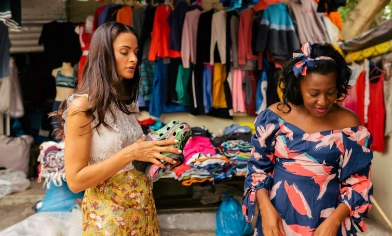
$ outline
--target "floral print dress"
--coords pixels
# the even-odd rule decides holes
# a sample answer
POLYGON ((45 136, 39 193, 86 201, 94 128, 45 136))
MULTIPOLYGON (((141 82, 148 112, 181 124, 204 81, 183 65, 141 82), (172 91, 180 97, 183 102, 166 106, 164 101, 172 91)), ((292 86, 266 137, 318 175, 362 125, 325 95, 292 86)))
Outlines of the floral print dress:
MULTIPOLYGON (((369 148, 373 137, 366 128, 362 126, 333 130, 328 130, 310 134, 305 132, 298 127, 285 121, 273 111, 267 109, 260 113, 255 122, 256 133, 252 138, 253 149, 251 158, 248 163, 248 174, 245 179, 243 203, 243 213, 248 221, 252 221, 256 207, 256 190, 263 189, 268 191, 272 203, 282 218, 286 236, 312 236, 317 228, 335 209, 341 203, 346 204, 350 209, 350 216, 343 221, 336 235, 356 235, 355 223, 362 232, 367 229, 361 218, 371 209, 372 184, 369 178, 370 174, 371 161, 373 156, 372 152, 369 148)), ((262 217, 259 213, 254 235, 264 235, 261 228, 262 217)))

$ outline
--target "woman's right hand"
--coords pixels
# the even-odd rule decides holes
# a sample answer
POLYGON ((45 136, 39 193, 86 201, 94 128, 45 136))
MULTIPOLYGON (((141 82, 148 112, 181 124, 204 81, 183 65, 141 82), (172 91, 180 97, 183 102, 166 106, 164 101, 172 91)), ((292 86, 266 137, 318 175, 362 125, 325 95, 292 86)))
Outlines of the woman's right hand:
POLYGON ((165 161, 175 165, 176 161, 173 159, 165 156, 160 153, 167 152, 176 154, 180 154, 183 152, 179 149, 171 146, 179 142, 173 139, 173 140, 148 141, 145 141, 147 135, 143 135, 140 139, 135 142, 124 149, 123 149, 126 153, 127 156, 131 157, 132 160, 136 160, 146 162, 150 162, 155 164, 161 167, 161 168, 165 168, 161 161, 165 161))
POLYGON ((262 229, 265 236, 276 236, 285 235, 285 231, 284 231, 282 218, 272 204, 268 206, 262 207, 261 211, 262 219, 262 229))
POLYGON ((270 201, 268 192, 264 189, 261 189, 257 191, 257 198, 258 204, 262 218, 262 230, 265 236, 278 236, 285 235, 285 232, 283 226, 283 221, 281 217, 275 208, 270 201))

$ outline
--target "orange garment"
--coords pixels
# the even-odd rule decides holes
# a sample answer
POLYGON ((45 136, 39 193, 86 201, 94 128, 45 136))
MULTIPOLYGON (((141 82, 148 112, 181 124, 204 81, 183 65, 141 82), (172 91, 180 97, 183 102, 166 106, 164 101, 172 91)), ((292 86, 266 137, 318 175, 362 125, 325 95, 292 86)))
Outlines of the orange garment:
POLYGON ((213 73, 214 73, 213 78, 213 83, 212 100, 212 104, 214 108, 227 108, 226 98, 224 88, 224 83, 227 77, 226 71, 226 67, 220 63, 215 63, 213 73))
POLYGON ((327 14, 333 23, 334 24, 340 29, 338 30, 343 30, 343 25, 340 13, 337 10, 336 12, 332 12, 328 15, 328 13, 324 13, 326 16, 327 14))
POLYGON ((193 178, 186 180, 185 179, 182 183, 183 186, 189 186, 193 184, 194 183, 201 183, 207 181, 213 182, 215 180, 211 177, 207 177, 209 178, 193 178))
POLYGON ((125 24, 129 26, 133 25, 132 24, 132 14, 133 16, 132 8, 129 6, 125 6, 125 5, 120 9, 118 10, 116 20, 117 22, 125 24))
POLYGON ((172 10, 169 6, 162 5, 157 7, 154 18, 153 29, 151 33, 151 37, 152 37, 150 46, 150 50, 148 58, 149 61, 153 62, 158 58, 156 57, 163 58, 177 58, 181 57, 181 52, 169 49, 169 43, 170 27, 167 20, 172 10))
MULTIPOLYGON (((343 25, 340 13, 338 12, 340 11, 335 11, 337 12, 331 12, 329 15, 328 12, 325 12, 324 15, 329 17, 334 25, 335 25, 340 29, 338 30, 343 30, 343 25)), ((318 4, 319 4, 319 0, 313 0, 318 4)))

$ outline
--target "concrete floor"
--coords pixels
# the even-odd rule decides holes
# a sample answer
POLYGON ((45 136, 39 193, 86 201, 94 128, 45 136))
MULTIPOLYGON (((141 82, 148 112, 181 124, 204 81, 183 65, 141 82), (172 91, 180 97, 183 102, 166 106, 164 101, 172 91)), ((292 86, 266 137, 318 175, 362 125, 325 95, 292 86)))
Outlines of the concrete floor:
MULTIPOLYGON (((32 207, 33 204, 40 199, 43 198, 45 190, 42 188, 42 184, 32 180, 30 189, 23 192, 9 195, 0 200, 0 231, 21 221, 34 214, 32 207)), ((215 234, 213 229, 200 231, 193 228, 187 229, 161 229, 161 236, 214 236, 215 234)), ((358 236, 392 236, 392 231, 384 226, 379 222, 372 221, 371 219, 364 219, 368 227, 368 231, 365 233, 359 233, 358 236)), ((162 227, 166 224, 162 222, 162 227)))

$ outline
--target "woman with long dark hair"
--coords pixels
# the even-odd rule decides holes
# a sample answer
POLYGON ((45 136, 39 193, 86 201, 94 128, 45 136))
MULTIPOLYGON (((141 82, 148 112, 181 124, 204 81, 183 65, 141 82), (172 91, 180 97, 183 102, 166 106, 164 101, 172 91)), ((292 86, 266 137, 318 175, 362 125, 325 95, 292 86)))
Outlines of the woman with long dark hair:
POLYGON ((82 84, 76 93, 68 97, 60 106, 59 110, 51 115, 57 117, 61 125, 56 131, 57 137, 63 138, 65 142, 65 161, 66 177, 69 188, 74 192, 86 190, 82 206, 84 235, 159 235, 160 233, 152 191, 152 184, 143 173, 135 170, 131 163, 135 160, 154 163, 163 168, 162 160, 174 164, 174 160, 162 155, 161 152, 182 153, 179 149, 169 146, 177 143, 173 140, 155 141, 146 141, 141 128, 137 121, 138 112, 137 98, 139 83, 138 61, 137 59, 138 43, 135 29, 121 23, 111 22, 102 25, 95 32, 92 39, 86 64, 83 73, 83 80, 82 84))

